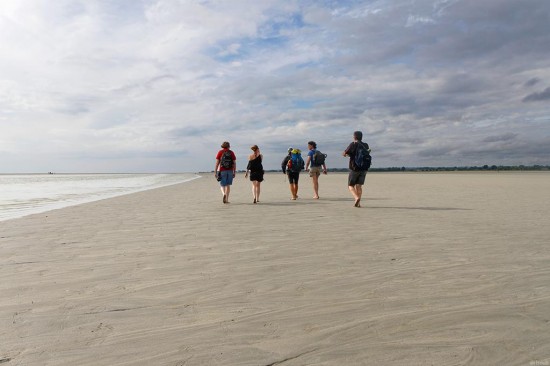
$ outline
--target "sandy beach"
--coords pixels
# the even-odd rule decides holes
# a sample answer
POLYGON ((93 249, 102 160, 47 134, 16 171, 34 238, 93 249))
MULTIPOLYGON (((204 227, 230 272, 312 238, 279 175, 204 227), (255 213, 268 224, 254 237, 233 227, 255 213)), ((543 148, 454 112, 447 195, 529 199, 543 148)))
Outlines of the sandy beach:
POLYGON ((454 173, 368 173, 362 208, 355 208, 347 187, 347 174, 329 174, 320 178, 320 200, 313 200, 310 178, 301 174, 299 200, 292 202, 284 174, 266 174, 260 204, 252 204, 251 183, 239 174, 232 188, 230 204, 223 205, 217 181, 211 175, 186 183, 0 222, 0 365, 35 365, 253 365, 258 366, 333 365, 550 365, 550 184, 550 172, 454 173))

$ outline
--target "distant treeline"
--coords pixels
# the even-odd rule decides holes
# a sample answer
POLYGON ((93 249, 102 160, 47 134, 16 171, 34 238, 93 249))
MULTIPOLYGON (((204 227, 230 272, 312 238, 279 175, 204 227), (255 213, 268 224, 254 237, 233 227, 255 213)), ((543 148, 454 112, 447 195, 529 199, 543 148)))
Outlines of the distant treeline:
MULTIPOLYGON (((530 166, 520 165, 516 166, 490 165, 483 165, 484 166, 438 167, 399 167, 371 168, 369 172, 426 172, 449 171, 546 171, 550 170, 550 165, 534 165, 530 166)), ((347 172, 348 168, 333 168, 328 170, 334 172, 347 172)), ((268 172, 276 172, 281 170, 265 170, 268 172)))
POLYGON ((368 171, 375 172, 422 172, 445 171, 539 171, 550 170, 550 165, 534 165, 530 166, 520 165, 516 166, 490 165, 483 165, 483 166, 439 167, 399 167, 377 168, 372 168, 368 171))

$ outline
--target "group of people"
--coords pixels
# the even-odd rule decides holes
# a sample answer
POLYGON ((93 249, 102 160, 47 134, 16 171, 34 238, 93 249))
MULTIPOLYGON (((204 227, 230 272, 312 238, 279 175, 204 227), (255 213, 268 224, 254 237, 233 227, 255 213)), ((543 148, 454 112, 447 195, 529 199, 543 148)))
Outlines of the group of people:
MULTIPOLYGON (((325 159, 326 155, 317 150, 317 145, 315 141, 309 141, 306 162, 302 158, 300 149, 289 147, 287 156, 282 161, 281 166, 283 173, 287 175, 290 187, 291 200, 298 200, 298 183, 301 170, 307 171, 312 179, 314 199, 319 199, 319 178, 321 174, 327 174, 325 159)), ((355 200, 354 206, 359 208, 366 174, 370 166, 370 149, 367 143, 362 142, 362 131, 355 131, 353 135, 353 141, 344 151, 342 155, 349 158, 349 166, 348 187, 355 200)), ((222 142, 221 148, 216 155, 215 175, 220 184, 224 204, 229 203, 230 188, 236 173, 236 156, 230 148, 230 142, 222 142)), ((245 175, 252 182, 253 204, 259 203, 261 183, 264 179, 264 171, 262 163, 263 157, 258 146, 254 144, 251 148, 252 152, 249 156, 245 175)))

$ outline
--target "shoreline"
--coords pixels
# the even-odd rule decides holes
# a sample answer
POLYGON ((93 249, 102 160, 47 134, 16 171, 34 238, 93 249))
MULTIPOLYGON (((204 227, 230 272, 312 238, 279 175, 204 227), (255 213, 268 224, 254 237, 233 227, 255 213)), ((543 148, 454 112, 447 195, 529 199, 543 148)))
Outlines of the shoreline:
POLYGON ((548 330, 550 259, 547 249, 550 175, 422 174, 368 173, 362 209, 355 208, 346 186, 347 173, 329 174, 320 178, 320 200, 313 200, 310 177, 301 173, 299 199, 293 202, 283 173, 268 173, 262 187, 261 204, 252 204, 251 183, 239 173, 232 188, 231 204, 223 205, 218 183, 211 175, 188 182, 0 222, 0 289, 3 295, 0 301, 0 359, 9 364, 74 365, 213 365, 324 364, 329 365, 436 364, 500 365, 550 361, 550 334, 548 330))
MULTIPOLYGON (((0 211, 0 222, 15 219, 22 218, 30 215, 49 212, 50 211, 87 203, 108 199, 120 196, 164 187, 176 184, 183 184, 192 180, 201 178, 201 176, 195 173, 181 173, 176 175, 189 175, 190 177, 185 180, 177 182, 171 182, 161 183, 154 185, 135 188, 128 187, 125 191, 114 192, 108 193, 100 191, 81 196, 77 198, 56 198, 42 197, 41 199, 27 200, 27 202, 23 202, 17 203, 22 207, 10 209, 11 215, 4 217, 5 211, 0 211), (35 206, 28 206, 31 202, 35 206)), ((115 175, 126 176, 133 176, 137 174, 118 173, 120 174, 109 174, 57 174, 57 176, 65 177, 78 176, 111 176, 115 175)), ((15 174, 12 176, 46 176, 54 178, 49 174, 15 174)), ((143 174, 144 176, 159 175, 167 175, 165 174, 143 174)), ((77 187, 80 182, 74 182, 77 187)), ((58 195, 63 194, 59 191, 58 195)))

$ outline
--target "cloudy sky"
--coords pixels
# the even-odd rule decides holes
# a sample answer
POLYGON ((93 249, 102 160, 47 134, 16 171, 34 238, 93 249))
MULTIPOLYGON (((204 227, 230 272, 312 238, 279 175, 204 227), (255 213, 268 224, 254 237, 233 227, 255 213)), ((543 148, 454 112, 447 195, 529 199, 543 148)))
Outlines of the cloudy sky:
POLYGON ((346 161, 341 155, 354 130, 362 130, 373 151, 375 167, 550 164, 550 1, 544 0, 316 0, 0 0, 0 172, 176 172, 213 170, 215 154, 224 140, 230 142, 239 159, 238 167, 243 169, 252 144, 261 146, 267 169, 278 167, 289 146, 307 149, 307 140, 316 140, 321 151, 328 153, 328 167, 346 167, 346 161))

